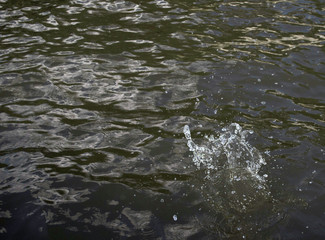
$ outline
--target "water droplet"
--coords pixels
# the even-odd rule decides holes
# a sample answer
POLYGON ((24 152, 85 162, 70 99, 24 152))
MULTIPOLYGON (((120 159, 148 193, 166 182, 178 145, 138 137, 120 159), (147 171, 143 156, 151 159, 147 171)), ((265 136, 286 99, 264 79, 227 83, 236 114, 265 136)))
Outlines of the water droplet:
MULTIPOLYGON (((192 139, 190 130, 187 124, 184 128, 184 134, 187 140, 187 144, 193 155, 192 159, 195 166, 199 169, 204 169, 206 174, 204 178, 207 180, 214 179, 214 174, 219 174, 214 170, 229 170, 229 177, 227 177, 228 183, 232 186, 237 186, 240 182, 244 181, 248 183, 247 178, 247 174, 251 174, 248 178, 252 180, 252 186, 258 194, 266 194, 265 178, 269 175, 259 175, 259 171, 262 165, 265 165, 266 163, 261 153, 247 141, 247 137, 248 133, 254 133, 251 131, 243 130, 241 126, 235 122, 230 125, 223 127, 218 136, 208 135, 205 136, 205 141, 200 145, 196 145, 192 139)), ((232 194, 231 197, 233 204, 238 206, 242 212, 246 211, 248 207, 252 203, 251 196, 245 194, 240 197, 234 188, 225 190, 225 195, 232 194)), ((207 197, 205 200, 213 205, 215 204, 214 198, 207 197)), ((202 191, 206 191, 206 186, 201 185, 200 188, 202 191)))

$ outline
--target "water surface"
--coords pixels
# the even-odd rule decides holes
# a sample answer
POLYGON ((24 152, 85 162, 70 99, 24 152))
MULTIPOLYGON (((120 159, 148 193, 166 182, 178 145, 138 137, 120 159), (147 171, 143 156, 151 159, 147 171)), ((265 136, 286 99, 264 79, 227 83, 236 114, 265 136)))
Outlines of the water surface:
POLYGON ((65 0, 55 1, 22 1, 0 0, 0 239, 280 239, 321 239, 325 237, 325 129, 325 13, 324 2, 315 0, 269 1, 176 1, 172 0, 136 1, 65 0), (187 125, 194 145, 205 148, 193 152, 183 131, 187 125))

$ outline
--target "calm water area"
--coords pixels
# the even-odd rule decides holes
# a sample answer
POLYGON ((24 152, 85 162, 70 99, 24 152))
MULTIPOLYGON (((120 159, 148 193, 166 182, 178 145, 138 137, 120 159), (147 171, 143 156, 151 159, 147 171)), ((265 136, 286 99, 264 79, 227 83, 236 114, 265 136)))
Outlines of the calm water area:
POLYGON ((50 0, 0 0, 0 239, 163 239, 325 239, 325 2, 321 0, 196 0, 50 0))

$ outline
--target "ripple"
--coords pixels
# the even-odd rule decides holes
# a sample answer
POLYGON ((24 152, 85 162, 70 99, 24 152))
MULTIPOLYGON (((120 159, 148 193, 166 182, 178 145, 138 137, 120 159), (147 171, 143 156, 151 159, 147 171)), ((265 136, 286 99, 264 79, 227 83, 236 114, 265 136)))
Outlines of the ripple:
POLYGON ((99 0, 45 1, 14 1, 2 0, 0 7, 0 122, 0 169, 1 173, 0 196, 0 220, 5 223, 0 232, 2 238, 21 238, 42 239, 56 234, 73 238, 119 238, 123 237, 162 238, 243 238, 271 238, 320 239, 324 237, 323 216, 319 209, 323 209, 324 136, 324 7, 316 1, 219 1, 207 0, 194 2, 157 0, 151 1, 103 1, 99 0), (241 181, 226 182, 220 181, 241 173, 224 170, 217 178, 207 181, 204 174, 196 169, 189 158, 181 129, 185 125, 191 124, 192 138, 198 141, 215 130, 216 126, 226 126, 234 122, 255 133, 246 139, 267 160, 267 164, 257 170, 265 182, 261 183, 248 176, 241 181), (263 191, 254 192, 259 184, 265 187, 263 191), (264 225, 259 229, 251 222, 255 221, 264 225), (245 198, 242 191, 250 193, 245 198))

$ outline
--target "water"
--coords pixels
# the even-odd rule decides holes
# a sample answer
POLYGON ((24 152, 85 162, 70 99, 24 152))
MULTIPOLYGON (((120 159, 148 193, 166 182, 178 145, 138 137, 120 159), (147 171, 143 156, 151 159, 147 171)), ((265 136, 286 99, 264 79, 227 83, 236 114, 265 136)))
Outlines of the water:
POLYGON ((188 143, 189 150, 194 153, 193 162, 200 169, 201 164, 210 169, 218 170, 219 168, 236 169, 238 168, 243 169, 248 172, 253 176, 260 179, 261 178, 258 173, 262 164, 265 164, 265 161, 257 149, 251 146, 246 139, 247 131, 243 131, 241 126, 237 123, 233 123, 226 128, 222 128, 222 132, 217 139, 213 135, 209 136, 205 136, 207 142, 205 146, 198 146, 192 141, 190 130, 188 125, 185 125, 183 131, 188 143), (222 160, 221 155, 225 155, 226 160, 222 160))
POLYGON ((244 239, 323 239, 325 235, 324 175, 325 69, 324 41, 325 37, 325 9, 322 1, 163 1, 102 1, 98 0, 28 1, 0 0, 0 239, 244 239))
MULTIPOLYGON (((220 219, 212 221, 217 227, 214 231, 218 237, 229 237, 229 234, 237 236, 244 233, 243 237, 254 237, 256 233, 272 223, 270 219, 271 217, 279 220, 281 213, 280 206, 277 201, 273 199, 265 180, 268 174, 259 175, 260 168, 266 163, 260 152, 249 144, 246 139, 250 132, 243 130, 240 125, 233 122, 230 126, 222 128, 220 135, 217 137, 211 136, 205 136, 206 139, 201 146, 196 145, 191 138, 191 134, 188 124, 184 128, 184 134, 187 140, 189 149, 193 154, 193 163, 200 169, 204 169, 203 176, 199 173, 196 185, 210 206, 210 209, 215 211, 216 216, 222 214, 220 219), (228 230, 229 226, 235 230, 228 230), (226 220, 226 225, 221 224, 226 220)), ((210 223, 206 223, 207 227, 212 222, 209 219, 210 223)))

